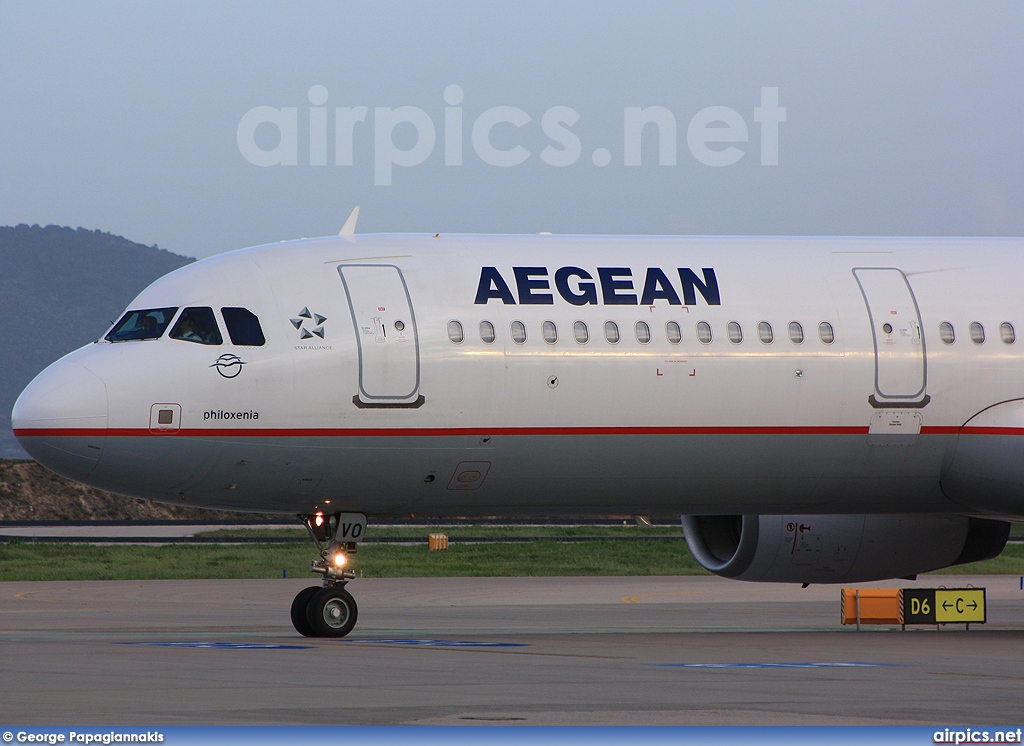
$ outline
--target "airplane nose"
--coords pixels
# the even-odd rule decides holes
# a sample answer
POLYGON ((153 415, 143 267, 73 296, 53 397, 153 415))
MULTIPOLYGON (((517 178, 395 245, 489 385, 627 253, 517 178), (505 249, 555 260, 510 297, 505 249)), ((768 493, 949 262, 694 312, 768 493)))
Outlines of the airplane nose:
POLYGON ((17 399, 12 414, 13 431, 20 444, 29 455, 48 469, 75 480, 83 480, 93 471, 102 454, 105 438, 108 410, 106 385, 96 374, 72 359, 64 358, 52 364, 33 379, 17 399))

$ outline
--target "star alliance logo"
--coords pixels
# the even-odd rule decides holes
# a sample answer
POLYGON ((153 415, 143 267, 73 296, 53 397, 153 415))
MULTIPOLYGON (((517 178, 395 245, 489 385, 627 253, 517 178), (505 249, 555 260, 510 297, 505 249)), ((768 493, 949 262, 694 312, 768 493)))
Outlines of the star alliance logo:
POLYGON ((324 323, 328 318, 318 313, 311 313, 306 306, 299 313, 297 318, 290 319, 291 323, 300 334, 300 339, 310 339, 315 335, 321 339, 325 339, 324 323), (308 330, 305 325, 308 321, 313 328, 308 330))

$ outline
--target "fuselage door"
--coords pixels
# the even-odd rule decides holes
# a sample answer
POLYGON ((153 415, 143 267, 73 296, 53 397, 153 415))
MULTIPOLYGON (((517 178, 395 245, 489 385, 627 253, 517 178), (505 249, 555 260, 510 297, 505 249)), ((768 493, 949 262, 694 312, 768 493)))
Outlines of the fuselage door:
POLYGON ((875 361, 875 390, 868 400, 875 408, 902 407, 924 407, 930 399, 926 394, 927 374, 926 352, 919 309, 913 291, 905 274, 897 268, 854 268, 853 272, 860 286, 866 305, 872 333, 875 361))
POLYGON ((353 400, 359 407, 414 407, 422 404, 423 398, 419 393, 420 376, 419 343, 412 301, 402 272, 397 266, 388 264, 354 264, 339 266, 339 272, 346 291, 355 331, 358 350, 358 393, 353 400))

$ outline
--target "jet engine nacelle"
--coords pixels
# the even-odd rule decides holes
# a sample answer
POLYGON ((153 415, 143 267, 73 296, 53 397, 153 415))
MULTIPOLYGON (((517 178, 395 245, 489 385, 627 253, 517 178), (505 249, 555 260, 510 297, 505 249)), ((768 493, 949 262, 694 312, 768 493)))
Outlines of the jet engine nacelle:
POLYGON ((693 555, 704 568, 717 575, 734 579, 767 582, 818 583, 852 583, 913 576, 924 572, 995 557, 1004 549, 1011 525, 1006 522, 955 515, 916 515, 803 515, 683 516, 682 521, 685 538, 693 555))

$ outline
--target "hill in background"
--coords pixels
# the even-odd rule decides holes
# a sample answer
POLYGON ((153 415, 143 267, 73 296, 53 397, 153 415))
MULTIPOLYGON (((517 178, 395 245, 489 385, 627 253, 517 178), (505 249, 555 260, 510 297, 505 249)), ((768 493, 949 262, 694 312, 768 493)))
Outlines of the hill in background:
POLYGON ((0 458, 24 458, 11 430, 11 411, 17 396, 38 372, 63 355, 99 338, 139 292, 159 277, 195 260, 154 247, 144 246, 112 234, 78 228, 19 225, 15 227, 0 227, 0 458))
POLYGON ((291 517, 216 511, 138 500, 87 487, 50 472, 33 461, 0 460, 0 522, 7 521, 170 520, 193 521, 250 521, 273 520, 288 523, 291 517))

